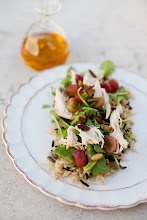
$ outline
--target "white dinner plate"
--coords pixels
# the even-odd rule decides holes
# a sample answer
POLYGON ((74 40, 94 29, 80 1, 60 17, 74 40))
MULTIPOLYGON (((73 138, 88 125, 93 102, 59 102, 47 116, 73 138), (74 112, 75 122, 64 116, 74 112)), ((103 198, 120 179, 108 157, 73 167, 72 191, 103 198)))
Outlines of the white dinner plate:
MULTIPOLYGON (((106 178, 106 185, 90 185, 89 189, 82 188, 81 185, 73 185, 68 178, 63 182, 58 179, 55 183, 50 173, 47 173, 45 166, 42 164, 47 163, 45 155, 51 150, 51 143, 53 137, 48 135, 47 132, 51 125, 51 117, 48 112, 41 108, 45 104, 52 105, 54 98, 51 93, 51 86, 55 87, 60 85, 61 80, 66 76, 66 72, 70 65, 63 65, 43 72, 43 73, 29 80, 27 84, 21 85, 16 94, 11 97, 9 105, 5 108, 5 117, 2 124, 3 128, 3 139, 6 145, 8 154, 12 160, 14 165, 17 169, 26 179, 30 183, 44 193, 64 203, 88 209, 102 209, 106 210, 131 207, 143 202, 147 201, 147 132, 147 81, 134 74, 125 71, 117 68, 111 78, 119 79, 119 84, 129 88, 136 98, 137 99, 131 101, 131 105, 136 114, 133 118, 135 123, 133 131, 139 139, 135 145, 139 153, 130 152, 125 155, 125 157, 129 162, 122 162, 122 166, 127 166, 127 169, 121 170, 114 176, 106 178)), ((78 72, 83 72, 88 69, 95 70, 99 66, 92 64, 73 64, 72 66, 77 69, 78 72)))

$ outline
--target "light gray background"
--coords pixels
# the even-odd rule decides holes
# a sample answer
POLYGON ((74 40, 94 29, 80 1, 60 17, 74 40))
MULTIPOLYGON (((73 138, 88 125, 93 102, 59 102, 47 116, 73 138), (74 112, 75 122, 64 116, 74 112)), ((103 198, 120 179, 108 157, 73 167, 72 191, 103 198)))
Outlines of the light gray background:
MULTIPOLYGON (((62 11, 55 18, 58 24, 62 25, 67 34, 71 51, 68 63, 77 62, 90 62, 99 63, 106 59, 112 59, 118 66, 128 70, 133 71, 147 79, 147 0, 67 0, 62 0, 63 6, 62 11)), ((65 205, 44 195, 26 182, 24 178, 16 171, 7 155, 6 156, 5 147, 1 139, 0 150, 0 220, 11 219, 16 219, 20 220, 27 219, 50 219, 54 220, 59 219, 87 219, 91 220, 96 219, 116 219, 120 220, 147 219, 147 204, 142 204, 130 209, 126 209, 113 211, 106 211, 86 210, 65 205)), ((20 53, 20 49, 23 38, 30 24, 38 18, 32 10, 32 1, 27 0, 23 1, 17 0, 10 1, 6 0, 0 0, 0 118, 3 119, 3 110, 7 103, 9 98, 17 89, 20 84, 26 82, 32 76, 36 75, 36 72, 28 68, 23 62, 20 53)))

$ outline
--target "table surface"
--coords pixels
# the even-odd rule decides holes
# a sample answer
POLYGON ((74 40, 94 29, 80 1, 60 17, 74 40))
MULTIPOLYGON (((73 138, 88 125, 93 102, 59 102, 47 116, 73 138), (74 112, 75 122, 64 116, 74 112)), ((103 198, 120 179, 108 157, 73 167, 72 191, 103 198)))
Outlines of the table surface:
MULTIPOLYGON (((67 34, 71 51, 68 61, 68 63, 81 62, 86 62, 99 63, 104 60, 111 59, 118 66, 136 73, 147 79, 147 61, 147 1, 143 0, 111 0, 91 0, 61 0, 63 6, 62 11, 53 19, 63 27, 67 34)), ((37 220, 42 219, 71 219, 87 219, 91 220, 96 219, 115 219, 120 220, 147 219, 147 204, 141 204, 133 208, 113 211, 87 210, 65 205, 53 199, 46 196, 29 184, 26 181, 17 171, 12 164, 11 160, 7 156, 3 142, 0 140, 0 215, 0 220, 11 219, 16 219, 20 220, 27 219, 33 219, 37 220)), ((4 1, 0 0, 1 4, 0 11, 0 70, 1 74, 0 87, 0 118, 3 119, 3 111, 8 102, 9 98, 17 89, 20 84, 28 81, 28 79, 36 74, 36 72, 27 67, 22 60, 20 53, 21 44, 29 25, 39 18, 32 10, 32 1, 27 0, 23 1, 16 0, 10 1, 6 0, 4 1)))

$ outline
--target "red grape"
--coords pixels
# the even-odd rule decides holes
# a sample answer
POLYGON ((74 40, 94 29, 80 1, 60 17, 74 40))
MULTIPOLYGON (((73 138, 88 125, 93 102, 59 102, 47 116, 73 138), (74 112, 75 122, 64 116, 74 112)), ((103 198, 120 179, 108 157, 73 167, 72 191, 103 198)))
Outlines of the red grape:
POLYGON ((76 94, 78 89, 78 85, 74 84, 70 84, 72 85, 67 86, 65 90, 65 94, 70 97, 75 96, 75 94, 76 94))
POLYGON ((100 109, 104 104, 104 98, 102 97, 98 97, 96 101, 95 102, 95 103, 92 107, 96 109, 100 109))
POLYGON ((79 150, 75 150, 73 153, 73 157, 75 164, 79 167, 83 167, 87 165, 87 158, 84 152, 85 151, 79 150))
MULTIPOLYGON (((86 118, 82 117, 79 118, 80 124, 85 124, 86 120, 87 122, 87 116, 85 112, 85 117, 86 118)), ((83 112, 85 111, 79 110, 76 112, 83 112)), ((76 123, 73 125, 77 125, 77 121, 76 123)), ((75 115, 75 114, 74 113, 74 115, 75 115)))
POLYGON ((110 79, 109 83, 111 87, 111 93, 114 93, 118 90, 119 86, 118 81, 114 79, 110 79))
POLYGON ((101 88, 104 88, 108 94, 109 93, 111 92, 111 85, 109 83, 105 82, 104 82, 102 83, 101 84, 101 88))
POLYGON ((108 153, 112 153, 116 151, 117 147, 117 140, 111 136, 109 135, 105 135, 104 140, 104 148, 103 149, 108 153))
MULTIPOLYGON (((79 97, 77 93, 76 92, 75 97, 78 101, 81 106, 83 103, 81 99, 79 97)), ((84 93, 84 91, 80 90, 79 93, 80 95, 84 93)))
POLYGON ((82 81, 83 81, 83 76, 76 74, 76 79, 77 83, 79 80, 82 81))

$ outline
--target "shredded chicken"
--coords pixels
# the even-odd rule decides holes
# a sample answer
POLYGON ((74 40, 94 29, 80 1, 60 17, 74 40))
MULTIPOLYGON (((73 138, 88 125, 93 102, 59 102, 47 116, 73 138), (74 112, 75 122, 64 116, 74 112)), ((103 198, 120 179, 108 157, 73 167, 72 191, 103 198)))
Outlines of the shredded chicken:
POLYGON ((68 112, 67 108, 66 107, 66 102, 65 102, 67 99, 67 97, 65 97, 63 92, 61 92, 59 88, 56 88, 56 92, 55 103, 55 111, 57 115, 67 119, 71 119, 72 117, 72 113, 68 112))
POLYGON ((78 139, 76 135, 73 130, 75 128, 73 126, 69 126, 68 130, 67 131, 67 140, 66 149, 68 150, 70 147, 71 146, 75 145, 76 143, 77 145, 78 139))
POLYGON ((76 135, 73 130, 74 129, 76 129, 72 126, 69 126, 68 130, 67 128, 67 137, 66 139, 62 138, 57 142, 60 144, 61 144, 65 145, 67 150, 71 147, 80 148, 83 144, 78 142, 78 139, 76 135))
POLYGON ((72 84, 77 84, 76 81, 76 73, 72 68, 71 73, 71 80, 72 84))
POLYGON ((102 97, 103 95, 102 91, 99 80, 96 80, 95 84, 93 88, 95 90, 94 97, 95 98, 102 97))
POLYGON ((94 91, 95 89, 94 98, 103 97, 104 99, 104 107, 106 111, 106 118, 107 120, 110 115, 111 111, 111 106, 109 102, 109 96, 105 90, 104 88, 101 88, 99 80, 98 79, 95 83, 94 88, 93 86, 94 91))
POLYGON ((101 89, 103 94, 104 100, 104 107, 106 111, 106 119, 108 119, 110 115, 111 111, 111 106, 109 102, 109 96, 103 87, 102 89, 101 89))
POLYGON ((89 71, 86 72, 84 76, 83 83, 83 85, 94 86, 96 81, 98 80, 96 79, 101 79, 103 77, 104 71, 102 70, 98 70, 94 71, 94 73, 95 74, 97 78, 94 78, 89 72, 89 71))
POLYGON ((116 110, 113 111, 110 118, 110 124, 113 129, 114 129, 113 133, 111 133, 111 136, 115 138, 118 142, 120 146, 120 148, 118 145, 116 152, 114 153, 118 153, 117 154, 122 152, 122 150, 127 148, 128 144, 127 140, 126 139, 125 140, 123 136, 123 132, 121 132, 119 122, 121 123, 122 120, 120 116, 123 112, 123 109, 121 105, 120 105, 118 106, 117 106, 116 110))
POLYGON ((101 148, 103 148, 104 142, 104 136, 101 132, 97 127, 91 127, 90 130, 86 131, 83 131, 76 126, 75 129, 79 131, 80 132, 79 135, 80 136, 82 140, 82 144, 84 145, 91 144, 99 144, 101 141, 102 145, 101 143, 101 148))

